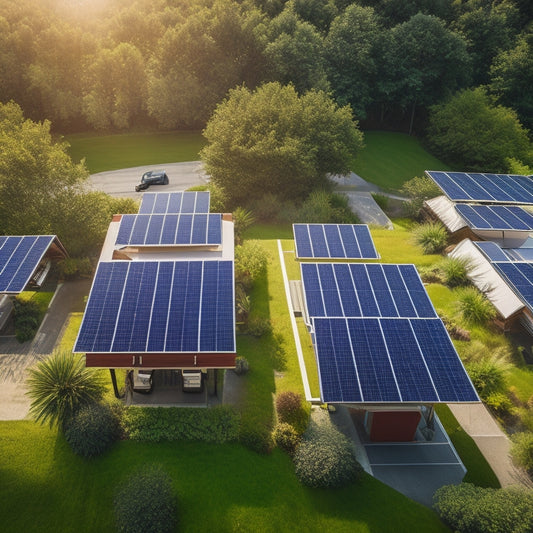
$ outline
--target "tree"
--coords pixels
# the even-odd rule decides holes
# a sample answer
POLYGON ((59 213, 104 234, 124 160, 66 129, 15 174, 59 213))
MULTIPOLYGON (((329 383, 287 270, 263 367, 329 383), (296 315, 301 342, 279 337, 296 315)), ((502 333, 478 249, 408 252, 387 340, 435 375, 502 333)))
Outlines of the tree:
POLYGON ((533 93, 531 89, 533 85, 533 31, 521 36, 513 49, 501 52, 495 59, 490 70, 491 81, 490 86, 491 93, 496 95, 502 105, 513 108, 517 113, 521 121, 529 130, 533 130, 533 93))
POLYGON ((326 90, 328 86, 323 59, 323 39, 319 32, 310 23, 302 21, 290 6, 269 23, 265 31, 267 41, 264 48, 264 54, 268 62, 268 67, 270 71, 270 79, 286 84, 292 83, 298 92, 304 92, 312 88, 326 90))
POLYGON ((299 97, 293 86, 283 86, 278 83, 267 83, 253 92, 244 87, 230 91, 228 99, 219 105, 204 132, 209 144, 201 152, 207 172, 211 175, 214 182, 227 192, 231 206, 248 206, 256 199, 270 193, 286 199, 301 200, 312 190, 326 183, 326 173, 343 174, 348 172, 351 159, 362 146, 362 135, 353 120, 349 107, 339 108, 332 99, 322 92, 311 91, 299 97))
POLYGON ((108 204, 108 197, 102 193, 85 192, 85 184, 89 174, 83 163, 74 164, 67 153, 67 144, 63 142, 53 143, 48 120, 39 124, 25 118, 19 106, 13 103, 0 104, 0 231, 4 234, 56 234, 72 256, 87 255, 101 244, 111 217, 108 204))
POLYGON ((507 172, 509 167, 509 158, 514 158, 527 165, 531 163, 533 155, 527 132, 520 123, 515 112, 508 108, 496 105, 493 99, 481 88, 462 90, 445 103, 434 106, 430 111, 428 131, 428 140, 431 147, 437 155, 447 162, 466 171, 470 170, 488 172, 507 172))
POLYGON ((30 413, 39 423, 49 423, 50 427, 57 425, 63 428, 79 410, 80 408, 99 401, 102 397, 104 389, 102 381, 94 370, 86 368, 84 359, 74 354, 63 351, 58 351, 40 361, 35 367, 30 369, 30 374, 27 381, 28 389, 27 395, 31 398, 30 413))
POLYGON ((477 85, 487 83, 489 79, 489 70, 494 57, 502 51, 512 48, 515 35, 518 31, 519 19, 519 11, 513 3, 509 1, 495 2, 483 0, 469 0, 463 3, 457 3, 461 10, 453 24, 454 29, 464 35, 468 44, 467 50, 472 59, 473 73, 473 82, 477 85))
POLYGON ((393 100, 403 107, 411 107, 411 133, 416 106, 434 104, 468 83, 471 69, 470 60, 466 50, 466 42, 462 36, 448 29, 443 21, 433 16, 418 13, 406 22, 391 29, 393 61, 391 67, 396 84, 393 100))
POLYGON ((384 32, 375 13, 372 8, 365 8, 354 4, 349 7, 333 21, 328 35, 325 42, 325 53, 327 64, 328 77, 339 103, 344 104, 349 103, 357 117, 365 118, 368 106, 374 102, 377 96, 376 92, 382 55, 381 45, 384 32))

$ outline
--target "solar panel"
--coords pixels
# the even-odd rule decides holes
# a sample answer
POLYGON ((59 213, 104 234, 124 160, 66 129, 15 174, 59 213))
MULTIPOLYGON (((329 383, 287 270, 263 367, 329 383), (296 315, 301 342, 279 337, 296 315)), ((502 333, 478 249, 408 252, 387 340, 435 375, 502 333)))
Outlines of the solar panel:
POLYGON ((483 253, 490 261, 510 261, 510 259, 504 250, 496 243, 489 241, 475 241, 474 243, 483 253))
POLYGON ((1 238, 0 247, 0 293, 19 293, 23 291, 55 237, 53 236, 9 236, 1 238))
POLYGON ((183 192, 176 192, 154 193, 147 192, 143 194, 139 210, 139 214, 151 214, 155 213, 160 214, 195 213, 209 213, 210 201, 210 193, 207 191, 185 191, 183 192))
POLYGON ((222 214, 193 214, 183 213, 181 214, 154 214, 122 215, 115 245, 150 246, 187 245, 199 246, 204 245, 222 245, 222 214))
POLYGON ((432 178, 448 197, 451 201, 460 202, 496 203, 517 204, 533 204, 533 176, 498 174, 431 171, 426 171, 427 175, 432 178))
POLYGON ((440 319, 344 318, 313 318, 313 324, 322 400, 331 403, 389 403, 393 402, 430 403, 478 402, 479 398, 440 319))
POLYGON ((517 206, 493 205, 480 205, 458 204, 455 208, 472 229, 479 229, 525 231, 531 231, 533 228, 533 216, 525 210, 517 206))
POLYGON ((383 317, 432 318, 437 316, 414 265, 342 263, 301 263, 301 274, 308 313, 309 317, 383 317))
POLYGON ((502 274, 516 294, 524 301, 529 308, 533 311, 533 264, 528 262, 494 262, 493 264, 500 274, 502 274))
POLYGON ((368 226, 361 224, 293 224, 293 228, 296 250, 296 257, 300 259, 322 258, 335 259, 376 259, 380 257, 375 248, 368 226))
POLYGON ((214 352, 235 352, 235 340, 233 266, 233 261, 146 261, 114 261, 99 263, 74 350, 78 352, 100 353, 149 352, 214 352))

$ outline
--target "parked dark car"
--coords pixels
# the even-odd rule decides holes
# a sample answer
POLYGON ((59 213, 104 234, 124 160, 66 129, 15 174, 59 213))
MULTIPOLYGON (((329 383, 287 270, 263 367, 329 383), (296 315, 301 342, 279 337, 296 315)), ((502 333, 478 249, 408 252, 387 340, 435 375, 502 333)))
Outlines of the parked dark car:
POLYGON ((144 173, 141 179, 141 183, 134 188, 138 192, 146 189, 152 185, 166 185, 169 183, 169 179, 165 171, 161 170, 157 170, 153 171, 149 171, 144 173))

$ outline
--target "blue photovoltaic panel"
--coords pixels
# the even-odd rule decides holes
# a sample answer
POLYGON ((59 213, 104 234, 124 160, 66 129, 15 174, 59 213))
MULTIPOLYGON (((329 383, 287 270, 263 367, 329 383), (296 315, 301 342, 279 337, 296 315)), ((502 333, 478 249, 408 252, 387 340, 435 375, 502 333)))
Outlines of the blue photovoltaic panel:
POLYGON ((0 293, 18 293, 22 292, 40 263, 42 258, 55 238, 54 236, 10 236, 6 237, 2 237, 0 243, 0 293))
POLYGON ((337 259, 378 259, 379 255, 375 248, 368 226, 360 224, 351 225, 347 224, 293 224, 293 228, 296 250, 296 257, 300 259, 322 258, 337 259))
POLYGON ((514 291, 533 312, 533 264, 526 262, 494 262, 493 264, 498 271, 507 279, 514 291))
POLYGON ((511 260, 503 249, 496 243, 489 241, 475 241, 474 243, 485 255, 490 261, 509 261, 511 260))
POLYGON ((528 176, 484 173, 468 173, 433 171, 426 171, 427 175, 432 178, 448 197, 453 201, 457 202, 502 203, 533 204, 533 176, 528 176))
POLYGON ((209 213, 210 201, 210 193, 207 191, 186 191, 184 192, 148 193, 144 193, 142 199, 139 211, 139 214, 151 214, 155 213, 160 214, 196 213, 209 213))
POLYGON ((301 263, 301 274, 308 313, 310 317, 381 317, 432 318, 437 316, 430 300, 414 265, 361 264, 353 263, 301 263))
POLYGON ((117 245, 151 246, 166 245, 222 245, 222 214, 196 214, 154 214, 122 215, 116 242, 117 245))
POLYGON ((491 205, 492 206, 482 205, 459 204, 455 206, 460 215, 465 219, 470 227, 474 229, 508 230, 519 231, 531 231, 533 228, 533 216, 525 210, 517 206, 491 205))
POLYGON ((113 261, 99 263, 74 351, 94 353, 195 352, 235 352, 233 261, 146 261, 113 261))
POLYGON ((533 248, 529 247, 520 247, 522 248, 507 249, 505 250, 508 255, 512 260, 529 262, 533 262, 533 248))
POLYGON ((440 319, 319 318, 314 318, 313 323, 322 401, 332 403, 435 403, 478 402, 479 398, 440 319))

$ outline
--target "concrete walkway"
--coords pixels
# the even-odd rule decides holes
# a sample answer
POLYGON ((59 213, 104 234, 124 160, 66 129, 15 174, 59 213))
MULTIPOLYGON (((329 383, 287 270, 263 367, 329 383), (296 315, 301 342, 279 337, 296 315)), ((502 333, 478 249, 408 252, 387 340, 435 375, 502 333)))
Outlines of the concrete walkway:
POLYGON ((509 439, 500 428, 484 404, 461 404, 457 405, 449 404, 450 409, 462 427, 473 439, 498 478, 502 487, 520 484, 533 489, 533 484, 525 472, 513 464, 510 454, 510 443, 509 439))
POLYGON ((26 394, 26 387, 25 382, 28 375, 28 369, 45 356, 51 354, 60 338, 70 313, 84 310, 84 297, 88 294, 90 287, 90 279, 81 281, 67 282, 58 287, 43 321, 33 341, 19 344, 14 336, 0 338, 0 420, 18 420, 26 418, 29 411, 30 401, 26 394))

